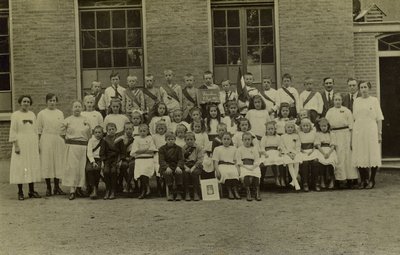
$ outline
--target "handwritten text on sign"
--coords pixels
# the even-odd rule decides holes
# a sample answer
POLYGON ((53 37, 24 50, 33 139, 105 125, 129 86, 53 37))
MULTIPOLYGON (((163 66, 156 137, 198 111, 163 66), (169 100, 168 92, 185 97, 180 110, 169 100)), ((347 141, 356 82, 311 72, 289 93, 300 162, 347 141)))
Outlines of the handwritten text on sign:
POLYGON ((200 104, 211 102, 215 103, 219 103, 220 102, 219 97, 219 89, 199 89, 198 92, 198 102, 200 102, 200 104))

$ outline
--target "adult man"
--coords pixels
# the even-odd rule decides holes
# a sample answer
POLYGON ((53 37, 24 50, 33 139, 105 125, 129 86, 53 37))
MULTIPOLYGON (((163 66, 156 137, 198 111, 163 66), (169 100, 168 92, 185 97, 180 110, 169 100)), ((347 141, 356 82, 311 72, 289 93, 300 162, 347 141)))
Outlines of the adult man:
POLYGON ((347 80, 347 84, 349 89, 349 93, 347 93, 341 97, 343 98, 342 105, 346 107, 352 112, 353 112, 353 105, 354 101, 356 98, 361 96, 361 93, 359 93, 358 88, 358 81, 354 78, 350 78, 347 80))
POLYGON ((333 87, 335 83, 334 84, 334 79, 330 77, 327 77, 323 79, 323 85, 325 89, 325 91, 321 94, 323 101, 323 111, 321 115, 321 117, 325 117, 326 114, 328 110, 334 106, 333 97, 334 94, 333 87))

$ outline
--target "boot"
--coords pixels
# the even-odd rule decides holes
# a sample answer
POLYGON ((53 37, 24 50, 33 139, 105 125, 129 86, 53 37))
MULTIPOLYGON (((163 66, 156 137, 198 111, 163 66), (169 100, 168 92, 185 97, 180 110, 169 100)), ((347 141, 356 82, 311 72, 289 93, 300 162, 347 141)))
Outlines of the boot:
POLYGON ((177 194, 175 198, 175 201, 181 201, 182 200, 181 193, 180 189, 178 189, 177 192, 177 194))
POLYGON ((97 188, 93 186, 92 189, 92 191, 90 195, 90 199, 97 199, 97 188))
POLYGON ((375 178, 377 170, 377 167, 372 167, 371 170, 371 174, 369 182, 367 186, 366 187, 367 189, 371 189, 374 188, 375 184, 375 178))
POLYGON ((234 196, 232 192, 231 180, 226 180, 226 185, 228 192, 228 199, 234 199, 234 196))
POLYGON ((246 187, 247 198, 246 196, 247 201, 252 201, 251 192, 250 187, 246 187))
POLYGON ((257 201, 261 201, 260 192, 260 191, 259 187, 256 187, 256 194, 255 198, 257 201))
POLYGON ((198 192, 195 188, 194 193, 194 201, 200 201, 200 198, 198 194, 198 192))
POLYGON ((111 190, 111 195, 110 193, 109 199, 111 200, 115 199, 115 191, 113 190, 111 190))
POLYGON ((333 189, 335 185, 334 184, 334 179, 331 179, 329 184, 328 189, 333 189))
POLYGON ((309 190, 308 183, 304 183, 303 186, 303 190, 306 192, 310 191, 309 190))
POLYGON ((188 188, 185 192, 185 201, 191 201, 191 199, 189 190, 188 188))
POLYGON ((142 187, 142 191, 138 198, 139 199, 144 199, 146 196, 146 191, 145 187, 142 187))
POLYGON ((239 194, 237 185, 234 185, 233 188, 234 193, 234 197, 237 199, 241 199, 240 195, 239 194))
POLYGON ((111 190, 106 190, 105 197, 104 195, 104 200, 105 200, 109 199, 110 191, 111 190))
POLYGON ((325 176, 323 173, 321 176, 321 182, 320 180, 321 184, 320 186, 323 190, 324 189, 326 188, 325 181, 325 176))
POLYGON ((174 200, 173 197, 173 186, 172 185, 168 185, 169 193, 167 196, 167 201, 173 201, 174 200))
POLYGON ((277 168, 279 168, 280 184, 282 187, 286 187, 286 167, 285 167, 281 165, 277 168))

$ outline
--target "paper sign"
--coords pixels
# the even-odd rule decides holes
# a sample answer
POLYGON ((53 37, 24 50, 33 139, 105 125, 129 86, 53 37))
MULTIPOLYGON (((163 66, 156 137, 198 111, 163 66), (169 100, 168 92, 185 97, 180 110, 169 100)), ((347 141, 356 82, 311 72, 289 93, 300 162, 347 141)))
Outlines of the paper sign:
POLYGON ((220 102, 219 97, 219 89, 198 89, 198 102, 201 104, 212 102, 213 103, 218 103, 220 102))

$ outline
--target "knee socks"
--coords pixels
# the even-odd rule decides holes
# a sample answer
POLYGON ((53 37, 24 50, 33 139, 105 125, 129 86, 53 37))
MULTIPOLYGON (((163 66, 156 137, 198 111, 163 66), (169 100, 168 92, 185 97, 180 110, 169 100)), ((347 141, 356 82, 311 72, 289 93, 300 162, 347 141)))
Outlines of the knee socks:
POLYGON ((372 167, 371 169, 371 173, 370 180, 371 182, 375 182, 375 178, 377 170, 377 167, 372 167))
POLYGON ((260 179, 256 177, 253 177, 253 183, 254 187, 259 188, 260 186, 260 179))
POLYGON ((29 183, 29 192, 34 192, 34 183, 29 183))
POLYGON ((87 175, 88 180, 87 180, 89 185, 91 186, 95 186, 94 177, 94 173, 93 175, 94 170, 92 171, 87 171, 86 175, 87 175))
POLYGON ((244 183, 246 188, 249 188, 251 183, 250 176, 245 176, 244 179, 244 183))
POLYGON ((18 191, 19 193, 23 193, 23 189, 21 188, 23 188, 23 184, 18 184, 18 191))
POLYGON ((55 189, 59 188, 59 179, 58 178, 54 178, 54 187, 55 189))
POLYGON ((50 178, 46 178, 45 181, 46 181, 46 185, 48 190, 51 190, 51 185, 50 178))

